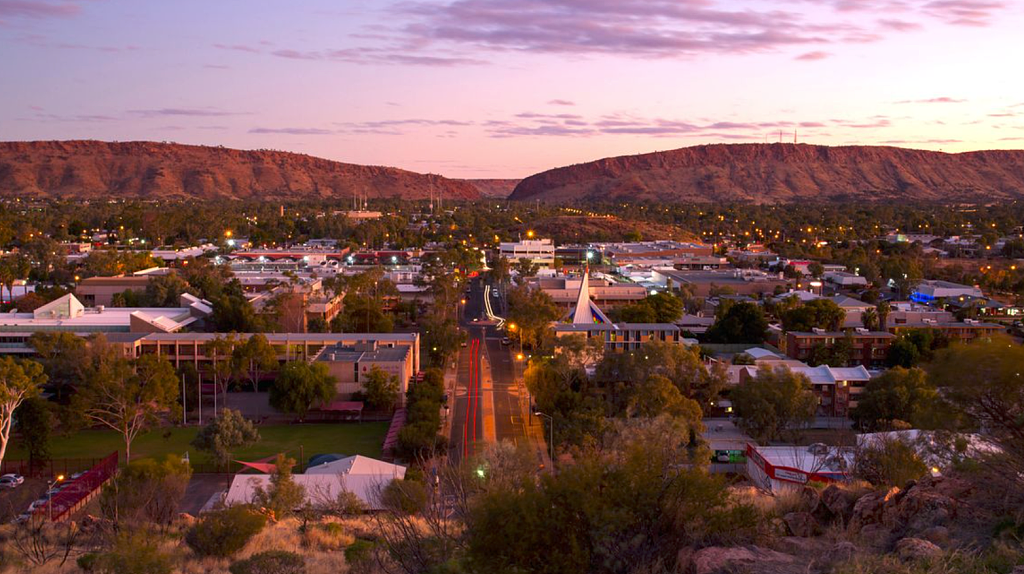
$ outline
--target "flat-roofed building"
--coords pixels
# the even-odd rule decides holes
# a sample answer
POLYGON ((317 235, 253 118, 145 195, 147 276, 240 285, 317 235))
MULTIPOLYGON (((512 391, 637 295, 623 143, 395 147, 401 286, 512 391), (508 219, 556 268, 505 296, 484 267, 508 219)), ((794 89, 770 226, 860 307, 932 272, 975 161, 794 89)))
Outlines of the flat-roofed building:
POLYGON ((119 334, 173 333, 202 321, 212 313, 211 303, 188 294, 182 294, 179 308, 122 308, 86 307, 71 293, 35 309, 32 313, 0 313, 0 353, 33 353, 27 342, 34 332, 69 332, 83 337, 100 333, 111 335, 119 334))
POLYGON ((101 277, 85 278, 75 287, 75 294, 86 306, 110 306, 115 295, 128 291, 132 291, 136 293, 144 293, 150 282, 152 276, 147 275, 131 276, 101 277))
MULTIPOLYGON (((633 283, 620 283, 605 279, 589 278, 588 283, 588 295, 593 302, 603 309, 609 309, 643 300, 648 295, 647 291, 643 286, 633 283)), ((581 276, 539 277, 531 279, 530 283, 531 287, 539 289, 550 297, 560 308, 571 309, 576 303, 583 280, 581 276)))
POLYGON ((541 266, 550 267, 554 267, 555 251, 555 247, 553 243, 550 239, 527 239, 516 242, 502 242, 499 246, 499 252, 501 256, 507 259, 520 261, 526 260, 541 266))
POLYGON ((845 331, 828 331, 817 329, 813 331, 803 332, 794 331, 786 333, 785 342, 785 351, 788 357, 801 361, 810 360, 817 347, 830 350, 834 347, 837 341, 841 341, 849 336, 852 346, 849 363, 853 365, 861 365, 867 368, 879 368, 884 367, 889 348, 896 337, 891 333, 879 331, 868 331, 864 329, 857 329, 845 331))
POLYGON ((324 347, 312 360, 327 364, 330 374, 336 378, 338 394, 345 398, 351 398, 353 394, 364 391, 365 379, 375 366, 398 379, 400 387, 400 401, 403 402, 410 381, 415 373, 410 348, 406 346, 382 347, 377 340, 355 345, 335 345, 324 347))
POLYGON ((713 293, 724 289, 731 290, 733 294, 744 295, 773 294, 777 287, 785 289, 789 282, 778 274, 746 269, 695 271, 687 271, 659 268, 652 271, 652 281, 671 291, 683 289, 690 291, 694 296, 708 298, 713 293))
POLYGON ((910 296, 910 300, 921 303, 930 304, 940 299, 954 299, 962 296, 983 297, 982 290, 976 286, 965 285, 939 280, 922 280, 915 288, 910 296))
POLYGON ((678 344, 689 344, 694 341, 683 338, 681 329, 673 324, 604 323, 588 325, 572 324, 556 324, 554 333, 557 337, 577 335, 583 334, 587 339, 597 338, 604 341, 606 351, 619 352, 640 349, 644 344, 653 341, 660 341, 678 344))

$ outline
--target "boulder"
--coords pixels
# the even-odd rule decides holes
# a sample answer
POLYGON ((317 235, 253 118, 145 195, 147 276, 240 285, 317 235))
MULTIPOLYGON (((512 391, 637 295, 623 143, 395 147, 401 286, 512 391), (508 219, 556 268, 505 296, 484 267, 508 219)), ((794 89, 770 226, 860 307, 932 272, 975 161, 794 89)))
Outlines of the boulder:
POLYGON ((736 572, 748 571, 760 574, 805 574, 807 570, 806 561, 802 561, 791 555, 755 546, 740 546, 736 547, 710 547, 701 549, 693 555, 692 563, 692 574, 715 574, 723 571, 736 572))
POLYGON ((857 547, 853 543, 846 541, 841 541, 834 544, 828 552, 828 558, 834 563, 842 563, 850 561, 857 552, 857 547))
POLYGON ((859 535, 864 544, 876 549, 884 549, 888 546, 892 537, 892 531, 881 524, 874 523, 866 525, 859 530, 859 535))
POLYGON ((945 526, 957 515, 959 504, 957 500, 938 489, 926 487, 918 484, 899 498, 898 503, 884 508, 883 522, 889 527, 902 532, 915 535, 934 526, 945 526))
POLYGON ((827 556, 830 548, 828 541, 818 537, 807 538, 807 537, 785 536, 772 541, 772 549, 802 558, 806 561, 811 558, 817 558, 827 556))
POLYGON ((834 484, 831 484, 822 491, 820 498, 822 507, 828 510, 831 515, 838 518, 846 519, 849 515, 852 509, 852 502, 848 497, 845 492, 834 484))
POLYGON ((814 512, 817 508, 820 502, 820 496, 818 490, 809 486, 804 486, 800 491, 800 498, 808 512, 814 512))
POLYGON ((178 520, 182 525, 186 526, 190 526, 194 525, 197 521, 196 517, 188 513, 180 513, 178 516, 178 520))
POLYGON ((950 532, 948 528, 944 526, 934 526, 924 530, 919 533, 918 537, 928 541, 940 547, 948 547, 950 543, 950 532))
POLYGON ((893 507, 896 496, 901 492, 896 486, 886 491, 877 491, 869 493, 861 497, 854 503, 849 527, 852 532, 857 532, 866 525, 883 523, 886 507, 893 507))
POLYGON ((942 549, 929 541, 917 538, 903 538, 896 543, 896 553, 902 560, 914 560, 929 559, 937 557, 942 554, 942 549))
POLYGON ((808 512, 794 512, 784 515, 783 519, 789 532, 794 536, 801 537, 807 537, 814 536, 819 529, 819 525, 813 515, 808 512))

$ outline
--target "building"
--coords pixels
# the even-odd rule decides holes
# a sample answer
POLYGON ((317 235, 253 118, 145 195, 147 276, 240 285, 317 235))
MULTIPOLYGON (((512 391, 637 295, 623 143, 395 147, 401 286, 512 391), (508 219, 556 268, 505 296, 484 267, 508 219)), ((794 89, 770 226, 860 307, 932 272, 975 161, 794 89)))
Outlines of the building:
POLYGON ((326 346, 317 353, 312 361, 325 363, 331 375, 337 379, 337 392, 345 398, 350 398, 353 394, 363 391, 364 378, 375 366, 399 379, 400 391, 400 400, 404 402, 409 382, 416 371, 413 366, 412 353, 408 346, 397 346, 389 347, 381 346, 379 341, 374 340, 354 345, 336 345, 326 346))
POLYGON ((115 295, 130 291, 140 294, 144 293, 150 282, 151 277, 146 275, 130 276, 104 277, 91 277, 83 280, 75 287, 75 294, 83 304, 91 307, 98 306, 110 306, 115 295))
POLYGON ((212 313, 213 309, 209 302, 188 294, 182 294, 179 308, 122 308, 86 307, 71 293, 42 306, 30 313, 0 313, 0 353, 33 353, 26 341, 36 332, 69 332, 83 337, 99 333, 111 335, 118 334, 131 334, 140 335, 162 333, 174 333, 202 321, 212 313))
MULTIPOLYGON (((296 484, 303 486, 304 496, 303 504, 307 503, 314 507, 331 507, 337 504, 340 495, 344 492, 351 492, 370 510, 378 510, 382 508, 380 493, 391 481, 404 479, 407 467, 357 455, 336 460, 307 468, 305 473, 291 475, 296 484)), ((257 489, 268 489, 272 477, 269 463, 245 463, 248 467, 261 470, 266 474, 235 474, 227 492, 222 495, 224 505, 247 504, 254 502, 257 489)))
POLYGON ((845 417, 849 415, 850 410, 856 406, 858 397, 863 393, 872 376, 864 366, 846 367, 833 367, 826 365, 812 367, 802 362, 784 358, 763 348, 751 348, 743 352, 754 358, 754 365, 735 366, 735 383, 741 383, 755 377, 761 368, 773 369, 779 367, 784 367, 795 373, 805 375, 810 382, 812 390, 819 401, 817 416, 834 417, 845 417))
POLYGON ((499 246, 499 252, 501 256, 507 259, 521 261, 525 260, 544 267, 554 267, 555 247, 553 243, 550 239, 527 239, 516 242, 502 242, 499 246))
POLYGON ((606 351, 619 352, 638 349, 644 344, 651 341, 660 341, 681 344, 695 343, 695 341, 684 339, 680 328, 673 324, 637 324, 627 323, 613 324, 600 308, 589 297, 589 272, 585 272, 578 290, 575 308, 568 315, 565 323, 557 323, 554 328, 556 337, 582 335, 589 339, 597 338, 603 341, 606 351))
POLYGON ((897 335, 910 330, 919 329, 930 329, 940 332, 951 342, 967 343, 982 337, 991 337, 1004 331, 1005 327, 999 324, 982 322, 967 318, 962 321, 953 321, 941 322, 930 319, 925 319, 919 322, 905 322, 899 323, 887 322, 888 331, 897 335))
POLYGON ((269 284, 271 290, 261 292, 249 298, 256 313, 275 313, 278 324, 285 332, 305 332, 311 320, 319 320, 327 324, 339 314, 343 307, 344 293, 333 293, 323 287, 323 279, 312 278, 298 283, 269 284))
POLYGON ((983 297, 983 293, 979 287, 958 284, 946 281, 936 280, 924 280, 919 283, 909 297, 913 301, 926 304, 932 304, 938 300, 943 299, 954 299, 962 296, 979 297, 983 297))
MULTIPOLYGON (((646 298, 648 292, 643 286, 633 283, 620 283, 604 279, 594 279, 587 277, 588 293, 591 300, 601 308, 607 309, 638 302, 646 298)), ((584 280, 583 276, 560 276, 556 277, 539 277, 531 279, 530 283, 531 287, 539 289, 552 298, 555 303, 566 310, 572 309, 576 304, 581 285, 584 280)))
MULTIPOLYGON (((420 371, 420 339, 418 333, 265 333, 264 335, 282 362, 304 359, 311 360, 327 347, 357 347, 374 343, 378 349, 401 347, 409 348, 412 372, 420 371)), ((225 334, 210 333, 180 333, 127 333, 110 335, 107 340, 122 346, 126 355, 136 357, 151 353, 165 356, 176 368, 185 363, 191 363, 200 369, 207 367, 212 359, 205 352, 205 344, 225 334)), ((243 344, 253 333, 232 333, 233 337, 243 344)), ((5 349, 0 345, 0 353, 5 349)))
POLYGON ((823 274, 823 279, 827 282, 841 288, 851 289, 861 287, 866 287, 868 283, 867 279, 861 276, 843 271, 828 271, 823 274))
POLYGON ((812 354, 817 348, 832 349, 837 342, 849 337, 852 347, 850 354, 850 365, 861 365, 867 368, 884 368, 889 349, 895 337, 892 333, 879 331, 868 331, 864 329, 857 329, 846 331, 828 331, 817 329, 810 332, 789 332, 785 334, 785 352, 788 357, 801 361, 806 361, 812 358, 812 354))
POLYGON ((667 240, 661 241, 626 242, 614 243, 597 243, 591 244, 591 248, 616 264, 620 261, 635 258, 679 258, 689 256, 713 256, 713 246, 692 242, 682 242, 667 240))
POLYGON ((777 289, 785 289, 789 282, 778 273, 766 273, 761 271, 746 269, 724 270, 692 271, 659 268, 652 271, 652 281, 670 291, 687 290, 697 297, 707 298, 723 292, 740 295, 750 295, 773 294, 777 289))
POLYGON ((818 444, 809 446, 758 446, 748 443, 746 451, 746 468, 749 479, 757 487, 774 494, 794 489, 799 489, 810 483, 825 484, 848 479, 853 463, 853 456, 852 452, 818 444))

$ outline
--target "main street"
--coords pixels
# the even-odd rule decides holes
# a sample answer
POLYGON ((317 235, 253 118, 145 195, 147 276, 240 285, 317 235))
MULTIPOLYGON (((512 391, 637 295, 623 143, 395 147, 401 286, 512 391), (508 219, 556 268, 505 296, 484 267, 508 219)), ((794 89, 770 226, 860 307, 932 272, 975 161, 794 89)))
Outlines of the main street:
POLYGON ((517 384, 517 369, 521 369, 509 347, 501 344, 503 334, 491 322, 487 322, 484 303, 485 292, 483 280, 477 279, 471 282, 469 292, 465 294, 460 323, 468 335, 466 346, 461 348, 456 365, 456 376, 452 398, 452 419, 450 439, 450 453, 457 459, 473 456, 482 452, 487 443, 505 440, 524 445, 528 439, 524 410, 526 406, 521 384, 517 384))

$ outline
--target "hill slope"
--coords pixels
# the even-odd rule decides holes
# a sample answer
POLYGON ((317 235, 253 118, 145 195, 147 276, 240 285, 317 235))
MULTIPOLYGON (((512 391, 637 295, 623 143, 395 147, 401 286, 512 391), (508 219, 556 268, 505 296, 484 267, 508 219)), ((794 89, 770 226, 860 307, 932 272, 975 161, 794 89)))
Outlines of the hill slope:
POLYGON ((466 180, 473 185, 479 190, 483 197, 506 199, 521 180, 517 179, 470 179, 466 180))
POLYGON ((889 147, 853 146, 834 147, 799 144, 739 144, 698 146, 635 156, 622 156, 550 170, 525 178, 509 198, 551 201, 614 200, 677 202, 741 201, 759 202, 913 200, 956 201, 987 201, 1024 198, 1024 151, 983 151, 954 154, 889 147))
POLYGON ((38 141, 34 142, 0 142, 0 196, 80 198, 205 199, 227 198, 240 199, 319 199, 344 198, 359 194, 375 197, 426 198, 439 192, 450 199, 474 199, 480 196, 478 189, 469 183, 392 168, 341 163, 300 154, 274 151, 247 151, 224 148, 148 142, 38 141))

